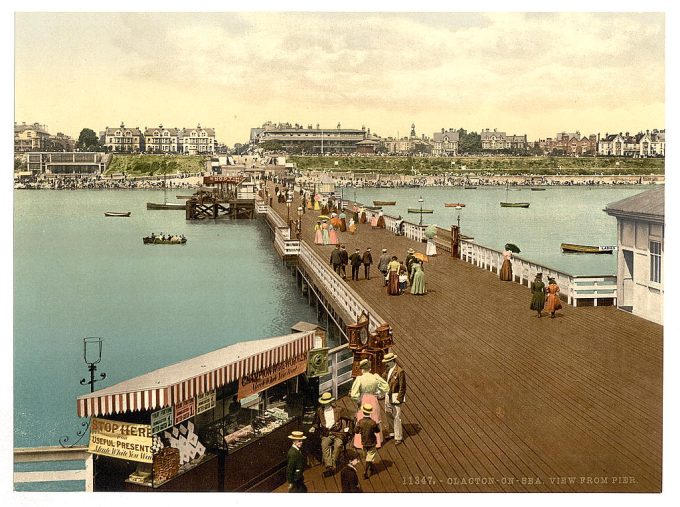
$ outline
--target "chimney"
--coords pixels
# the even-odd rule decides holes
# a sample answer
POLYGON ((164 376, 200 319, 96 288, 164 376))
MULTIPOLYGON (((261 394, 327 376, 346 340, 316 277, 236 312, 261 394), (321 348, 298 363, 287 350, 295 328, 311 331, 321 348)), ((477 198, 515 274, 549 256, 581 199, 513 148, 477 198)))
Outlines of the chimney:
POLYGON ((441 132, 442 134, 446 131, 445 130, 444 128, 441 128, 441 132))

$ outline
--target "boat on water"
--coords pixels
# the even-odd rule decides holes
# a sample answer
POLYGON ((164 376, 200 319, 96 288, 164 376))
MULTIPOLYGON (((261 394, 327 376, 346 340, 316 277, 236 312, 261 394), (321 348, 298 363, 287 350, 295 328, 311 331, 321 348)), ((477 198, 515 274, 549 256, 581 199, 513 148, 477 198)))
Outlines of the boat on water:
POLYGON ((396 201, 378 201, 374 200, 373 202, 374 206, 392 206, 396 205, 396 201))
POLYGON ((465 186, 464 189, 477 189, 477 186, 465 186))
POLYGON ((143 244, 184 244, 187 242, 187 238, 180 236, 173 236, 169 238, 171 239, 166 239, 160 236, 151 236, 147 237, 143 237, 143 244))
POLYGON ((107 217, 129 217, 132 213, 128 211, 129 212, 106 212, 103 214, 107 217))
POLYGON ((537 187, 531 187, 530 191, 545 191, 546 189, 547 188, 537 187))
POLYGON ((576 244, 562 243, 560 246, 564 253, 577 253, 600 254, 611 254, 618 247, 614 246, 602 246, 582 245, 576 244))
POLYGON ((164 174, 163 184, 164 198, 164 203, 157 203, 147 202, 147 210, 186 210, 186 203, 172 203, 168 202, 167 196, 166 175, 164 174))
POLYGON ((457 208, 462 207, 460 208, 465 207, 465 204, 461 203, 445 203, 444 206, 447 207, 453 207, 457 208))
POLYGON ((418 213, 416 214, 422 213, 426 213, 431 214, 435 210, 431 209, 409 208, 408 208, 408 213, 418 213))
POLYGON ((531 204, 527 202, 501 202, 500 205, 501 207, 522 208, 528 208, 531 204))
POLYGON ((525 202, 510 202, 508 199, 509 186, 507 182, 506 183, 506 201, 504 202, 500 202, 500 206, 502 207, 517 208, 528 208, 530 204, 531 203, 525 202))

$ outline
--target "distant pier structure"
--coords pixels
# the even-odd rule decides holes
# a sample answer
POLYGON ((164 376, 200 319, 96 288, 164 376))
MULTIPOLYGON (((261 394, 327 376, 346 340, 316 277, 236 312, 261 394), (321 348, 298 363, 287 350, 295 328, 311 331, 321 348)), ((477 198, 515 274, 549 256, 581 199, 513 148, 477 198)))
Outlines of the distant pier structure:
POLYGON ((243 176, 235 176, 215 175, 203 177, 203 184, 199 189, 186 203, 186 220, 193 220, 227 218, 245 218, 252 219, 255 215, 255 185, 243 176))

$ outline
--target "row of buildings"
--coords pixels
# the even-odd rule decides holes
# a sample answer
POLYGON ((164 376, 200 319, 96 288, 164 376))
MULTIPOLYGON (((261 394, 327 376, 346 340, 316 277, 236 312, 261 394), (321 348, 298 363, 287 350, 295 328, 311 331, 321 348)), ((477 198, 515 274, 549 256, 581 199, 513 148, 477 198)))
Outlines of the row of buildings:
POLYGON ((50 134, 47 126, 39 123, 35 123, 27 125, 25 122, 19 124, 15 122, 14 127, 14 149, 15 153, 19 153, 49 151, 72 151, 75 147, 75 140, 68 136, 60 132, 55 135, 50 134))
MULTIPOLYGON (((462 143, 462 138, 467 132, 450 128, 435 132, 432 136, 416 135, 414 123, 408 136, 397 138, 384 138, 371 133, 370 128, 343 129, 339 123, 336 128, 323 128, 296 124, 267 122, 260 127, 251 129, 249 145, 243 148, 252 151, 272 149, 290 153, 324 154, 339 153, 405 155, 419 153, 440 157, 457 156, 468 152, 469 148, 462 143)), ((628 133, 582 135, 579 131, 557 133, 556 137, 529 141, 526 134, 509 134, 505 132, 486 128, 480 132, 476 151, 491 153, 526 153, 567 156, 584 156, 665 157, 665 130, 649 130, 632 135, 628 133)))

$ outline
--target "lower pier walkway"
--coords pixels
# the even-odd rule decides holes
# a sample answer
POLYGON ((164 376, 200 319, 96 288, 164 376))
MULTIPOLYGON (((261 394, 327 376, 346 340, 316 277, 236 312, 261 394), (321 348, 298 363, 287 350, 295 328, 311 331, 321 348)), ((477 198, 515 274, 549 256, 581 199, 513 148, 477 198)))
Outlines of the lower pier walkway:
MULTIPOLYGON (((539 318, 529 309, 530 289, 517 283, 500 281, 497 275, 441 252, 424 265, 427 295, 388 296, 376 266, 382 247, 403 261, 409 247, 424 253, 425 244, 394 235, 389 231, 359 223, 356 234, 338 233, 349 253, 371 247, 374 261, 370 280, 365 280, 362 267, 359 281, 343 280, 393 328, 398 363, 405 369, 409 386, 403 412, 405 441, 398 447, 391 440, 379 451, 378 474, 360 482, 366 492, 657 492, 661 490, 662 444, 662 349, 663 327, 611 307, 574 307, 564 304, 555 319, 539 318)), ((340 476, 323 478, 321 465, 306 471, 306 483, 311 492, 339 492, 340 476)), ((303 217, 302 240, 326 260, 334 247, 313 244, 314 225, 320 212, 307 211, 303 217)), ((285 202, 271 204, 285 222, 289 214, 285 202)), ((292 220, 300 203, 297 194, 290 210, 292 220)), ((344 397, 340 402, 353 409, 353 402, 344 397)))

